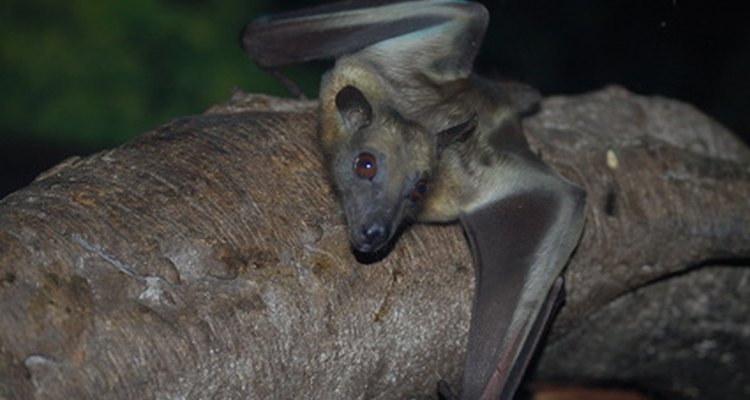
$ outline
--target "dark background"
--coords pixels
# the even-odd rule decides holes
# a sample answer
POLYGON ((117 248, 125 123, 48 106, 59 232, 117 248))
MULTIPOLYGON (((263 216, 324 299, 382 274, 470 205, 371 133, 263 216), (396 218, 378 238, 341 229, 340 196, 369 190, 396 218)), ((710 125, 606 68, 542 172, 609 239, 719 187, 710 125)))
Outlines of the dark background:
MULTIPOLYGON (((229 0, 156 1, 144 0, 97 2, 86 0, 6 0, 0 7, 0 197, 30 182, 35 175, 71 155, 83 155, 119 144, 174 118, 200 113, 214 103, 229 98, 232 89, 284 95, 282 87, 248 60, 238 47, 238 33, 246 21, 256 16, 304 6, 312 2, 229 0)), ((746 142, 750 139, 750 117, 746 106, 750 103, 750 26, 747 13, 741 3, 673 0, 612 0, 483 1, 491 13, 491 23, 476 68, 485 75, 515 79, 530 83, 546 95, 581 93, 617 83, 638 94, 668 96, 692 103, 742 136, 746 142)), ((331 64, 317 63, 285 70, 311 97, 315 95, 320 74, 331 64)))

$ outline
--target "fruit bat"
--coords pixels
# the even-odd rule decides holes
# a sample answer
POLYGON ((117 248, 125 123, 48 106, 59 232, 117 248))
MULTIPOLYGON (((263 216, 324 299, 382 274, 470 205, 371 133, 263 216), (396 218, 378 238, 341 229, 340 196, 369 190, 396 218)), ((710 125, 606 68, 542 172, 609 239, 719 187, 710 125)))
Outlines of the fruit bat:
MULTIPOLYGON (((488 22, 488 13, 481 4, 456 0, 399 1, 365 0, 330 4, 258 19, 247 24, 240 36, 243 49, 263 68, 271 69, 315 59, 336 58, 335 65, 321 80, 319 120, 321 141, 346 218, 351 246, 359 253, 380 252, 407 222, 461 222, 470 244, 475 265, 476 285, 460 399, 512 399, 536 346, 564 291, 560 274, 581 235, 585 194, 579 187, 559 176, 528 148, 519 116, 533 109, 539 99, 538 93, 524 84, 491 82, 472 73, 473 64, 488 22)), ((439 396, 458 399, 444 381, 438 384, 439 396)))

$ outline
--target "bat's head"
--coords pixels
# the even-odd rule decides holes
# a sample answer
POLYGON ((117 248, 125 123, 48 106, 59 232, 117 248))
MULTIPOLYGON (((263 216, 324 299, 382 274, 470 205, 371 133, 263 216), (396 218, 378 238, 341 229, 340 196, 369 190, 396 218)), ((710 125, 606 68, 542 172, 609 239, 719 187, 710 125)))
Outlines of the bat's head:
POLYGON ((404 222, 412 221, 418 213, 422 204, 431 193, 432 181, 442 148, 460 138, 464 138, 473 128, 476 121, 472 120, 440 132, 431 132, 422 125, 406 118, 390 104, 391 95, 384 96, 370 80, 355 82, 349 81, 345 84, 326 86, 322 96, 322 126, 323 144, 329 155, 333 179, 339 193, 349 228, 349 240, 355 249, 363 253, 371 253, 380 250, 392 239, 404 222))
POLYGON ((429 179, 437 163, 437 144, 435 136, 419 125, 402 117, 398 112, 377 99, 369 99, 365 91, 353 85, 345 85, 334 96, 336 126, 338 141, 329 152, 333 178, 339 193, 348 224, 350 242, 356 250, 366 253, 377 251, 387 244, 403 222, 415 216, 430 184, 429 179))

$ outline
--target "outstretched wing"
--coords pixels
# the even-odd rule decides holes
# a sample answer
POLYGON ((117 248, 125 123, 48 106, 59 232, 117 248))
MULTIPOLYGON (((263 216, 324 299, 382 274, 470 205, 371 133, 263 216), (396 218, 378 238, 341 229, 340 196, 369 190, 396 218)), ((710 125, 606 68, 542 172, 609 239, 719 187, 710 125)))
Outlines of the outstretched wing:
POLYGON ((379 0, 344 1, 259 19, 248 23, 241 34, 241 43, 244 50, 262 67, 273 68, 317 59, 336 58, 355 53, 360 53, 377 66, 387 69, 406 67, 417 73, 423 73, 439 81, 468 77, 488 21, 487 11, 481 4, 455 0, 433 0, 392 2, 379 0))

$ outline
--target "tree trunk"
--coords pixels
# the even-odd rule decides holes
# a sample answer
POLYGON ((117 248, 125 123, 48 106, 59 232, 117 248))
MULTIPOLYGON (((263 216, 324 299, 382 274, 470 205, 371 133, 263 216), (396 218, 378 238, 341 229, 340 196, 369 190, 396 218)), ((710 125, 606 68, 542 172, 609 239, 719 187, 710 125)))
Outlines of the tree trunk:
MULTIPOLYGON (((389 257, 372 265, 360 265, 351 254, 338 205, 327 180, 323 157, 316 143, 316 103, 241 94, 201 115, 176 120, 119 148, 63 162, 27 187, 0 200, 0 398, 119 398, 378 399, 433 398, 440 377, 456 384, 460 376, 473 290, 473 272, 470 254, 459 225, 412 227, 401 237, 389 257)), ((549 334, 534 379, 632 384, 684 398, 725 398, 727 392, 750 397, 750 269, 744 268, 750 258, 750 151, 729 132, 688 105, 667 99, 638 97, 613 86, 588 95, 545 99, 541 112, 525 121, 530 142, 548 163, 588 192, 587 221, 583 238, 566 271, 567 301, 549 334)))

